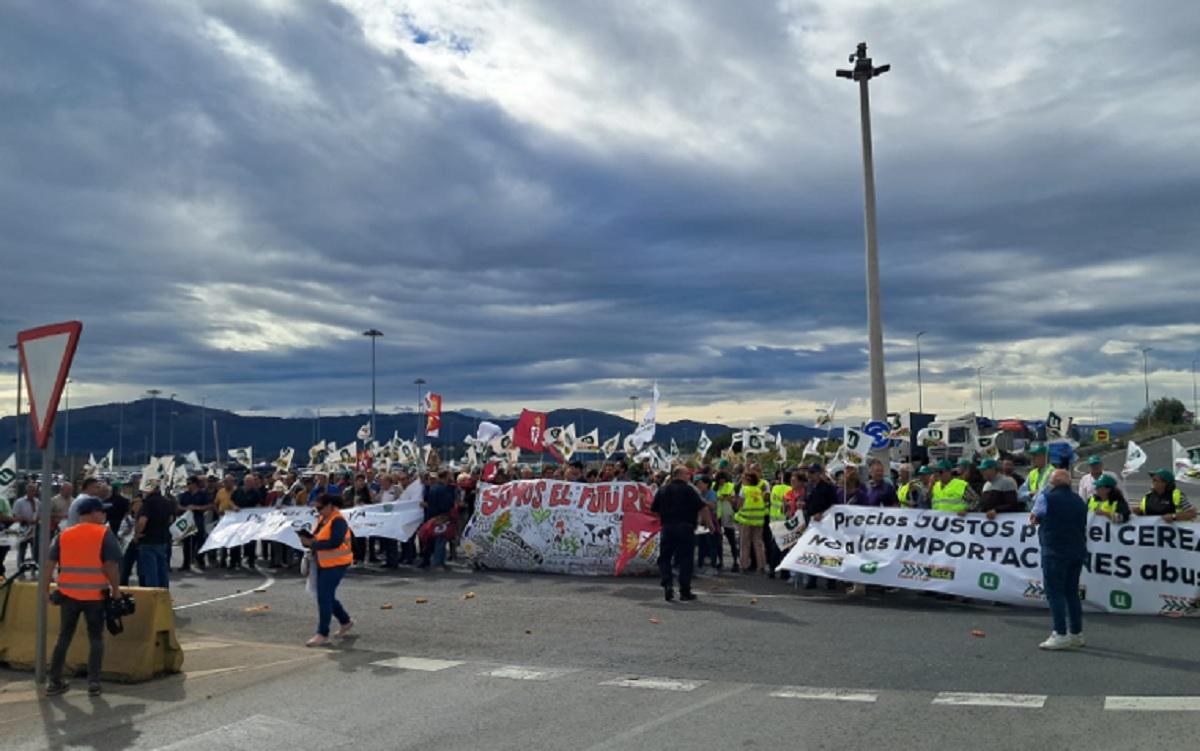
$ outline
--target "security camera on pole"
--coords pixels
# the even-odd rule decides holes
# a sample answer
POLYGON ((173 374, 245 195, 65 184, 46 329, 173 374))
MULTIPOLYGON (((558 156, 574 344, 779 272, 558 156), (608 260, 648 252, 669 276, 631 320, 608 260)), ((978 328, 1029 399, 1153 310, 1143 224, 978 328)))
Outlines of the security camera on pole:
POLYGON ((35 684, 40 691, 44 688, 46 669, 47 624, 50 575, 47 559, 50 543, 51 495, 54 448, 52 429, 59 401, 63 393, 82 328, 79 321, 69 321, 19 332, 17 341, 21 366, 27 391, 27 400, 35 441, 43 453, 43 471, 38 526, 38 582, 35 684))

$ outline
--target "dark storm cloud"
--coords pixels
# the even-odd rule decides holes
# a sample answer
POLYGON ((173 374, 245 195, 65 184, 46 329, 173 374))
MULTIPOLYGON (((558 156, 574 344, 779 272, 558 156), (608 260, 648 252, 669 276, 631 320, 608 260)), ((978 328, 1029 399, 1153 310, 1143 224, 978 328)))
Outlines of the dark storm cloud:
MULTIPOLYGON (((568 130, 537 120, 571 113, 538 110, 539 78, 526 91, 465 95, 412 49, 375 44, 363 16, 333 3, 70 3, 70 11, 21 1, 0 9, 0 166, 0 247, 11 284, 0 319, 10 329, 77 316, 88 326, 77 373, 90 382, 156 385, 229 403, 287 409, 359 403, 367 366, 365 328, 379 326, 382 403, 408 404, 415 375, 429 378, 456 404, 570 401, 621 410, 631 382, 658 378, 674 403, 703 405, 732 400, 862 398, 865 369, 860 170, 854 90, 831 74, 861 35, 895 68, 873 90, 890 375, 901 391, 912 387, 912 334, 925 329, 926 386, 966 389, 979 362, 1022 409, 1039 400, 1039 379, 1108 374, 1112 383, 1087 386, 1117 407, 1137 403, 1120 384, 1137 376, 1128 355, 1103 354, 1100 347, 1194 324, 1200 171, 1194 159, 1197 24, 1185 3, 1173 17, 1094 3, 1042 12, 1033 6, 1002 13, 971 4, 905 11, 812 4, 684 3, 652 16, 608 4, 517 5, 504 27, 448 28, 422 8, 401 8, 397 37, 464 62, 501 54, 495 40, 539 25, 588 66, 581 105, 595 110, 568 130), (1043 342, 1063 337, 1051 356, 1043 342)), ((1185 328, 1155 346, 1177 368, 1196 332, 1185 328)))

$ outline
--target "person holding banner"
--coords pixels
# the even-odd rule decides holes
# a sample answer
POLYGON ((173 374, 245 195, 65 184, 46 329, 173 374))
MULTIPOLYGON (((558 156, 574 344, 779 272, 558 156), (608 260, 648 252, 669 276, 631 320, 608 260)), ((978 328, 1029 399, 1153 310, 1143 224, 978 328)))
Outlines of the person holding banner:
POLYGON ((1163 468, 1151 473, 1152 490, 1144 496, 1140 504, 1132 508, 1133 513, 1148 516, 1159 516, 1164 522, 1187 521, 1195 520, 1197 514, 1196 509, 1176 485, 1175 476, 1170 470, 1163 468))
POLYGON ((337 495, 326 493, 316 499, 315 507, 319 516, 314 532, 299 535, 301 544, 312 551, 317 568, 316 574, 318 614, 318 625, 316 634, 306 642, 306 646, 315 647, 329 644, 331 618, 336 618, 340 625, 335 637, 345 636, 354 626, 353 620, 336 597, 336 592, 346 571, 353 561, 352 536, 348 523, 341 513, 342 497, 337 495))
POLYGON ((1088 499, 1089 511, 1097 515, 1102 516, 1117 524, 1124 524, 1130 518, 1130 508, 1123 494, 1118 487, 1115 479, 1107 474, 1103 474, 1094 480, 1093 493, 1088 499))
MULTIPOLYGON (((808 469, 808 486, 806 492, 804 504, 804 515, 806 525, 814 521, 820 521, 825 513, 837 503, 837 490, 820 464, 811 464, 808 469)), ((817 588, 818 577, 809 574, 805 587, 809 590, 817 588)), ((825 579, 826 589, 831 591, 837 589, 837 582, 833 579, 825 579)))
POLYGON ((1029 521, 1038 528, 1044 593, 1052 615, 1053 633, 1038 646, 1045 650, 1061 650, 1086 646, 1082 632, 1082 609, 1079 590, 1079 581, 1087 554, 1087 505, 1071 488, 1071 479, 1068 471, 1059 469, 1050 473, 1048 491, 1038 496, 1029 521))

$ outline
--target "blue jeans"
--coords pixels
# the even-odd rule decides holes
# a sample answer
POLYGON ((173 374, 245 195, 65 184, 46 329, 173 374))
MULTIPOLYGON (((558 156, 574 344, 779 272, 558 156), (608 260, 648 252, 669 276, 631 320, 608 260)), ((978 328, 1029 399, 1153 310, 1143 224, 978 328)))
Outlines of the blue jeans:
POLYGON ((169 573, 170 545, 148 545, 141 542, 138 549, 138 573, 139 585, 145 587, 169 588, 169 573))
POLYGON ((1051 556, 1042 556, 1043 586, 1052 617, 1054 632, 1060 634, 1079 634, 1082 630, 1082 610, 1079 595, 1079 582, 1083 564, 1082 560, 1060 558, 1051 556))
POLYGON ((339 623, 344 625, 350 621, 350 617, 336 597, 336 591, 346 571, 346 565, 328 568, 319 568, 317 574, 317 599, 319 614, 317 634, 328 637, 330 629, 331 617, 336 617, 339 623))
POLYGON ((447 540, 439 536, 433 542, 432 565, 436 567, 445 565, 447 550, 447 540))

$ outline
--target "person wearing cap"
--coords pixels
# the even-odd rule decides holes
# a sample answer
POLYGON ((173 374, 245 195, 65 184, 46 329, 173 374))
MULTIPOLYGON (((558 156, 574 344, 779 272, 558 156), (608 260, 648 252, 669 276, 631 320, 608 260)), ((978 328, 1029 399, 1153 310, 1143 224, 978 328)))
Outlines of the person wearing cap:
POLYGON ((968 485, 971 491, 968 495, 970 501, 977 503, 982 493, 983 487, 986 481, 974 462, 970 459, 966 457, 961 457, 957 463, 957 473, 968 485))
POLYGON ((916 472, 913 478, 901 486, 897 491, 897 497, 902 508, 919 509, 929 509, 930 505, 932 492, 931 487, 933 480, 933 471, 927 466, 921 466, 916 472))
POLYGON ((110 594, 114 598, 121 597, 119 565, 122 559, 120 544, 108 526, 105 505, 99 498, 87 497, 78 506, 79 522, 64 530, 48 551, 48 560, 58 565, 57 590, 51 597, 61 606, 59 633, 50 664, 46 696, 62 695, 70 688, 62 678, 65 661, 81 615, 85 620, 89 643, 87 670, 90 696, 99 696, 101 692, 100 681, 104 647, 103 634, 105 623, 105 596, 110 594))
POLYGON ((1095 480, 1093 494, 1087 498, 1089 511, 1119 524, 1128 520, 1130 516, 1130 508, 1115 479, 1107 474, 1103 474, 1095 480))
POLYGON ((1031 459, 1032 466, 1026 478, 1024 486, 1020 489, 1019 497, 1028 504, 1032 504, 1034 499, 1047 486, 1047 482, 1051 469, 1047 466, 1048 456, 1046 445, 1038 443, 1031 446, 1028 452, 1031 459))
POLYGON ((1014 480, 1001 472, 999 462, 990 458, 982 461, 978 467, 985 481, 980 499, 973 510, 985 513, 989 519, 994 519, 998 513, 1023 512, 1027 509, 1018 497, 1018 487, 1014 480))
POLYGON ((1140 503, 1131 509, 1134 514, 1161 517, 1164 522, 1187 521, 1195 520, 1197 513, 1196 509, 1177 486, 1174 475, 1169 469, 1161 468, 1150 473, 1152 486, 1150 491, 1143 498, 1140 503))
POLYGON ((953 476, 954 466, 949 460, 943 459, 936 466, 938 473, 938 478, 933 485, 931 499, 931 508, 936 511, 950 512, 965 515, 969 507, 969 502, 966 496, 969 489, 967 482, 960 477, 953 476))
POLYGON ((1102 459, 1096 455, 1092 455, 1087 458, 1088 473, 1080 479, 1078 489, 1078 494, 1085 499, 1091 498, 1095 494, 1094 490, 1096 481, 1102 476, 1109 476, 1115 483, 1114 487, 1119 487, 1120 482, 1118 477, 1113 472, 1105 472, 1102 459))
POLYGON ((1061 650, 1083 647, 1085 642, 1082 632, 1082 610, 1079 592, 1079 580, 1087 555, 1087 505, 1072 489, 1069 471, 1058 469, 1048 474, 1046 492, 1038 495, 1029 522, 1038 528, 1044 592, 1051 612, 1053 628, 1052 634, 1038 646, 1046 650, 1061 650))
MULTIPOLYGON (((736 487, 729 474, 726 470, 722 469, 716 473, 714 485, 717 498, 716 511, 717 523, 721 526, 721 531, 730 548, 733 574, 740 572, 740 551, 734 514, 735 509, 734 502, 736 487)), ((717 556, 716 568, 719 572, 723 567, 723 546, 718 539, 716 552, 717 556)))

